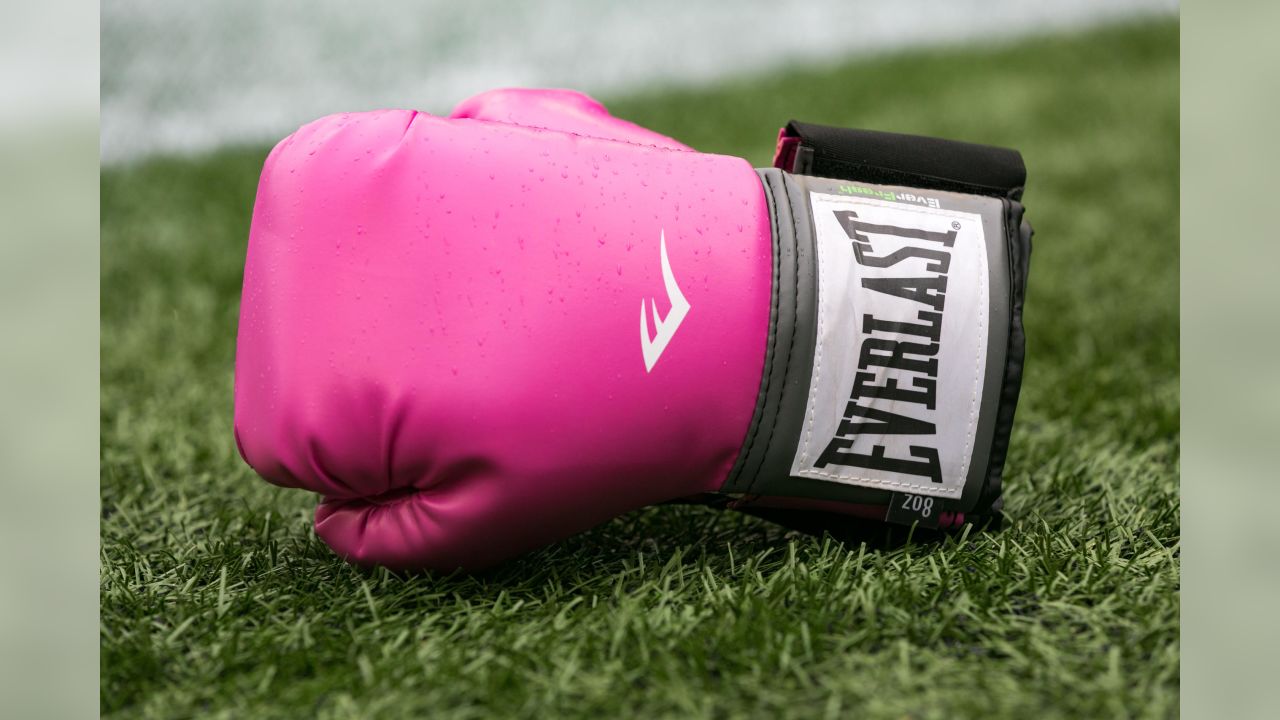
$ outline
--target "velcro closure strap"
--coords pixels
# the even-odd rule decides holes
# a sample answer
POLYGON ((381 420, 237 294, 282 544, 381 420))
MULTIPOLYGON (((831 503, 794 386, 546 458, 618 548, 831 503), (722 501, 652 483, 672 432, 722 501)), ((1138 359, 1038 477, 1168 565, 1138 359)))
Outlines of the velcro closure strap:
POLYGON ((1021 155, 1015 150, 930 137, 826 126, 792 120, 780 132, 774 160, 774 167, 796 174, 974 194, 1019 200, 1025 185, 1026 171, 1021 155))

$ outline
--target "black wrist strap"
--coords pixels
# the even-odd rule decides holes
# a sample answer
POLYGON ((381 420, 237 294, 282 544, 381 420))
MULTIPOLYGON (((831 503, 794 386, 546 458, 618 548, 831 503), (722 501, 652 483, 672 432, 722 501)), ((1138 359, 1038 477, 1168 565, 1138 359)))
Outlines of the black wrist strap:
POLYGON ((1010 149, 928 137, 875 131, 832 127, 791 120, 780 134, 775 167, 796 174, 983 195, 1019 200, 1025 185, 1026 171, 1020 153, 1010 149))

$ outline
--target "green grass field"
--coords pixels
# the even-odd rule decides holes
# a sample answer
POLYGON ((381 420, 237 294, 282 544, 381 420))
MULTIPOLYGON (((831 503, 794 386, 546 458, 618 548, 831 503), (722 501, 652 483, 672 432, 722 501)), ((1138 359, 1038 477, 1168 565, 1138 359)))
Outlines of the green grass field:
POLYGON ((669 133, 699 148, 768 164, 777 128, 789 119, 935 135, 1019 147, 1030 170, 1025 205, 1037 231, 1027 307, 1028 366, 1006 478, 1007 527, 997 534, 970 533, 939 544, 855 545, 791 533, 755 519, 694 507, 648 508, 478 577, 404 577, 352 568, 333 556, 310 530, 314 496, 267 486, 239 460, 231 436, 233 357, 243 254, 263 146, 105 170, 102 177, 101 710, 111 717, 819 717, 1175 717, 1179 693, 1178 26, 1168 22, 1024 41, 988 50, 940 49, 817 69, 798 68, 709 89, 657 90, 609 102, 616 114, 669 133))

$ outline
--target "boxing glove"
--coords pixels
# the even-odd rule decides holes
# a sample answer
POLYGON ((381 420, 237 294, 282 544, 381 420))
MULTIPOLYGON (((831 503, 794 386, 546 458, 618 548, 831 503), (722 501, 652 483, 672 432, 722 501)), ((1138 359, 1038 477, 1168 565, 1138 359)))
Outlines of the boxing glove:
POLYGON ((1030 231, 1021 218, 1022 165, 1014 152, 947 142, 790 124, 780 136, 776 169, 757 171, 741 159, 693 152, 672 140, 610 117, 597 103, 578 94, 505 91, 461 105, 450 119, 402 110, 332 116, 303 127, 273 149, 263 168, 250 233, 236 358, 235 437, 244 460, 270 482, 320 493, 316 533, 348 560, 400 568, 479 569, 648 504, 688 498, 752 511, 782 508, 941 525, 998 511, 1000 478, 1022 363, 1021 308, 1030 231))

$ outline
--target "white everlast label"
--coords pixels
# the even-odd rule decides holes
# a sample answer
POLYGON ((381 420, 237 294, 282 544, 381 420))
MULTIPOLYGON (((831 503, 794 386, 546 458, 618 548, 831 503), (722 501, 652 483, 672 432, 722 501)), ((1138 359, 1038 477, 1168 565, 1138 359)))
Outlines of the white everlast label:
POLYGON ((980 215, 939 208, 937 201, 916 205, 877 199, 810 193, 816 236, 818 280, 817 343, 804 423, 791 474, 825 481, 949 498, 960 498, 969 471, 982 396, 988 328, 988 272, 986 244, 980 215))

